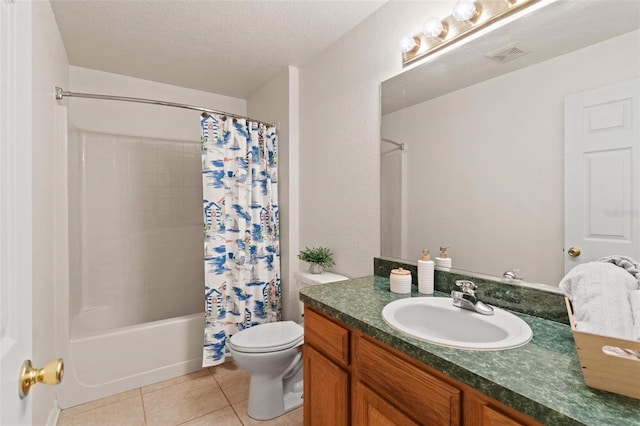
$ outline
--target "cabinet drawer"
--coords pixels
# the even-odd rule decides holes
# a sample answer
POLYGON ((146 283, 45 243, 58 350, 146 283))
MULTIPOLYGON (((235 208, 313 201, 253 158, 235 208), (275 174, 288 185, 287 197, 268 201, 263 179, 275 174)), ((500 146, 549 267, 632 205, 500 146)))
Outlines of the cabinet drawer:
POLYGON ((357 360, 357 379, 372 389, 395 406, 414 418, 419 424, 434 425, 459 425, 461 420, 461 391, 405 361, 376 344, 358 336, 355 356, 357 360))
POLYGON ((309 344, 315 347, 316 349, 335 362, 345 367, 349 365, 349 331, 341 326, 310 309, 305 306, 304 321, 304 334, 305 344, 309 344))

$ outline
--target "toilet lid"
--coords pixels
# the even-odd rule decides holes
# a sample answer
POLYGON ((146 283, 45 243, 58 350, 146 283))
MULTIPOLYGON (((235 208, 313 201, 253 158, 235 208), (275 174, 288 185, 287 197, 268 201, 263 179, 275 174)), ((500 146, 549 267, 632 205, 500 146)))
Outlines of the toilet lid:
POLYGON ((288 349, 295 346, 303 340, 304 328, 298 324, 292 321, 283 321, 281 322, 267 323, 245 329, 232 336, 229 341, 230 345, 236 350, 240 352, 251 352, 255 353, 264 352, 270 352, 288 349))

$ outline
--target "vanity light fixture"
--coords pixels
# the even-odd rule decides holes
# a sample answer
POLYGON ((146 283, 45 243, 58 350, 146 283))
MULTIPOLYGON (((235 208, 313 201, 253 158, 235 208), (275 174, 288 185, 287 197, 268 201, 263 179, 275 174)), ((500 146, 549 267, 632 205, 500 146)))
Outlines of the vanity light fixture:
POLYGON ((436 37, 445 38, 447 31, 447 29, 443 23, 439 18, 435 17, 429 17, 424 23, 422 31, 426 37, 436 37))
POLYGON ((400 49, 404 54, 409 53, 417 51, 420 45, 420 39, 412 36, 406 35, 401 38, 399 45, 400 49))
POLYGON ((409 36, 402 37, 401 44, 403 66, 407 66, 417 60, 425 57, 457 42, 468 36, 536 3, 547 3, 554 0, 458 0, 454 5, 452 14, 446 18, 441 20, 436 17, 430 17, 425 21, 421 32, 413 37, 409 36))
POLYGON ((481 13, 481 6, 476 5, 475 0, 458 0, 454 5, 452 14, 453 18, 457 21, 470 21, 477 20, 481 13))

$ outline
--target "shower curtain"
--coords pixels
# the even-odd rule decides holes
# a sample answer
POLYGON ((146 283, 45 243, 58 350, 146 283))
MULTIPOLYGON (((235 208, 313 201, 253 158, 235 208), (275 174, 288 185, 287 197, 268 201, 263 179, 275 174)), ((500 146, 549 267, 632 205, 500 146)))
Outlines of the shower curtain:
POLYGON ((279 218, 277 192, 277 136, 275 127, 243 119, 234 119, 214 114, 203 114, 201 121, 204 233, 205 295, 205 322, 203 356, 203 367, 215 365, 224 362, 226 342, 234 333, 257 324, 280 320, 281 302, 279 232, 279 218))

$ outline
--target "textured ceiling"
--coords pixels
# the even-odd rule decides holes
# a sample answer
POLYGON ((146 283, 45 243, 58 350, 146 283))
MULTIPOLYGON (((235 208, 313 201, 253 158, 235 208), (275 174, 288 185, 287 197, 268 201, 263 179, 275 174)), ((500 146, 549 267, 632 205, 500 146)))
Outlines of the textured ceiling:
POLYGON ((300 0, 296 1, 138 0, 51 0, 52 6, 67 52, 70 64, 88 68, 191 88, 244 99, 289 65, 299 67, 308 62, 381 6, 386 1, 324 1, 300 0))

